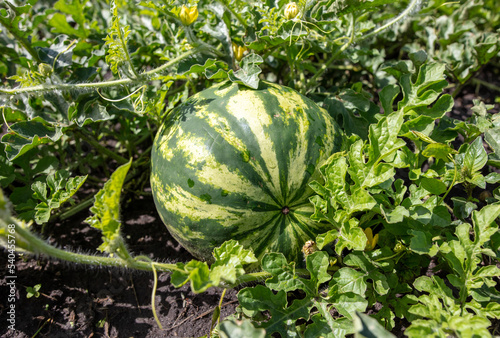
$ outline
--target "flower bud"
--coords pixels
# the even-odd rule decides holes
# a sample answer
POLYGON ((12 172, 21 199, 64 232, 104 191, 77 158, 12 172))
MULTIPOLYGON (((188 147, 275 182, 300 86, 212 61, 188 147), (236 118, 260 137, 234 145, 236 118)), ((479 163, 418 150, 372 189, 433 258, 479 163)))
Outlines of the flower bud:
POLYGON ((184 5, 183 4, 180 12, 179 17, 182 23, 187 26, 191 25, 197 19, 198 15, 198 11, 197 6, 188 8, 188 7, 184 5))
POLYGON ((485 202, 487 201, 485 200, 492 197, 492 193, 490 192, 491 191, 485 190, 481 192, 479 196, 479 200, 484 203, 485 202))
POLYGON ((232 47, 235 59, 238 61, 240 61, 243 57, 244 54, 247 49, 246 47, 237 45, 234 43, 232 43, 232 47))
POLYGON ((289 20, 293 19, 294 18, 298 15, 299 11, 297 4, 294 2, 290 2, 292 3, 288 3, 285 7, 284 14, 286 19, 289 20))
POLYGON ((52 67, 49 65, 45 63, 40 63, 38 66, 38 70, 41 75, 45 77, 49 76, 52 72, 52 67))
POLYGON ((406 250, 406 248, 402 243, 398 241, 395 246, 393 250, 395 253, 399 253, 405 250, 406 250))
POLYGON ((309 240, 303 245, 302 250, 302 251, 306 257, 307 256, 317 251, 319 251, 315 242, 311 240, 309 240))

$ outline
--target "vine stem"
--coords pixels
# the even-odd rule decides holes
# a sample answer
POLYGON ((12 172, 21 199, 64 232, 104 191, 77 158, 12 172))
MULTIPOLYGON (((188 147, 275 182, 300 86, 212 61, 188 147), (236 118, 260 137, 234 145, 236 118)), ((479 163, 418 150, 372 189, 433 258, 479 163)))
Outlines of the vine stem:
POLYGON ((79 131, 75 131, 75 133, 79 136, 85 141, 87 142, 94 147, 100 152, 110 157, 115 160, 120 164, 124 164, 128 162, 128 160, 116 153, 110 150, 103 146, 96 140, 92 137, 91 136, 79 131))
POLYGON ((119 21, 119 20, 117 17, 118 23, 117 21, 118 29, 118 34, 122 48, 125 53, 126 58, 130 68, 136 78, 140 76, 139 75, 136 70, 133 64, 128 50, 126 41, 124 36, 123 36, 119 21))
POLYGON ((65 91, 79 89, 92 89, 96 90, 100 88, 104 88, 132 84, 141 84, 150 81, 153 76, 163 71, 182 60, 196 53, 206 50, 202 45, 201 47, 194 48, 180 55, 159 67, 140 74, 138 78, 134 79, 129 78, 107 81, 91 83, 68 84, 40 85, 20 88, 8 89, 0 88, 0 94, 10 95, 27 94, 32 94, 42 92, 54 91, 58 90, 65 91))
POLYGON ((385 24, 369 33, 357 39, 356 42, 361 41, 376 35, 402 19, 416 9, 421 1, 422 0, 412 0, 405 10, 402 12, 397 16, 391 20, 390 20, 385 24))
POLYGON ((317 81, 318 78, 323 75, 324 72, 329 68, 330 64, 337 60, 338 56, 348 48, 352 44, 354 40, 355 30, 355 19, 354 15, 351 15, 350 28, 350 35, 348 41, 337 50, 330 58, 327 62, 322 65, 321 69, 314 74, 311 78, 308 83, 307 88, 312 88, 317 81))
POLYGON ((224 5, 224 6, 237 20, 241 25, 243 25, 245 29, 248 28, 248 27, 247 23, 243 19, 232 7, 224 5))
MULTIPOLYGON (((16 247, 22 251, 26 251, 32 254, 39 254, 69 262, 87 265, 114 267, 121 267, 137 269, 137 270, 152 271, 151 263, 135 259, 129 259, 125 260, 120 258, 90 255, 63 250, 49 244, 31 232, 24 223, 10 216, 6 222, 0 219, 0 228, 7 229, 7 224, 15 224, 16 247)), ((155 263, 155 268, 160 271, 164 272, 171 271, 178 271, 183 272, 175 264, 161 263, 155 263)))
MULTIPOLYGON (((173 264, 154 262, 141 256, 133 257, 125 255, 126 259, 119 257, 109 257, 85 254, 68 251, 58 248, 48 243, 30 231, 25 223, 9 216, 5 219, 0 219, 0 234, 8 229, 8 224, 12 224, 15 226, 16 246, 16 251, 37 255, 42 255, 64 261, 80 264, 104 267, 114 267, 129 268, 139 270, 155 272, 155 271, 168 272, 178 271, 182 273, 186 272, 173 264)), ((237 279, 234 285, 228 285, 228 287, 234 287, 248 282, 261 281, 272 276, 267 272, 262 271, 244 274, 237 279)), ((309 275, 308 271, 304 269, 297 269, 296 272, 302 275, 309 275)), ((126 250, 123 245, 123 250, 122 255, 126 250)))
MULTIPOLYGON (((310 80, 308 83, 307 88, 312 88, 316 82, 319 77, 329 68, 330 64, 337 60, 338 56, 348 48, 352 43, 361 41, 376 35, 402 19, 410 13, 417 8, 421 0, 412 0, 405 10, 404 10, 397 16, 380 27, 367 34, 355 39, 355 18, 353 14, 351 16, 348 41, 329 58, 322 66, 310 80)), ((340 39, 344 39, 347 37, 343 37, 340 39)))

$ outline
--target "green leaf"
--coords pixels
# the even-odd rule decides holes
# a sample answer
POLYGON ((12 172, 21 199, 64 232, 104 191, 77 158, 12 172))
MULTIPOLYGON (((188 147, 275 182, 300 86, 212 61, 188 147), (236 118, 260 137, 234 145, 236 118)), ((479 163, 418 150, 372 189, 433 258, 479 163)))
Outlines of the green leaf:
POLYGON ((325 187, 329 192, 332 198, 332 201, 336 201, 349 214, 359 211, 368 210, 372 209, 377 204, 374 198, 365 190, 359 187, 355 187, 351 193, 349 190, 346 180, 347 169, 348 169, 346 158, 342 156, 337 156, 333 155, 330 159, 330 162, 324 170, 327 179, 326 180, 325 187))
POLYGON ((241 321, 231 318, 223 321, 220 325, 218 332, 221 338, 264 338, 266 334, 266 330, 262 329, 255 328, 250 320, 245 320, 241 321))
POLYGON ((132 77, 136 76, 133 64, 131 62, 127 47, 128 37, 131 33, 130 26, 126 26, 122 27, 120 23, 120 17, 118 13, 118 8, 114 0, 110 0, 110 11, 112 15, 112 19, 111 26, 108 30, 108 35, 104 38, 105 44, 103 45, 109 48, 105 59, 114 74, 118 74, 119 69, 123 72, 125 76, 132 77))
POLYGON ((227 64, 222 62, 203 54, 195 54, 180 61, 178 65, 177 72, 179 75, 200 74, 204 74, 207 78, 212 79, 223 79, 227 78, 227 64))
POLYGON ((392 210, 385 210, 384 206, 380 204, 381 212, 387 222, 391 224, 395 224, 403 221, 405 217, 409 217, 409 212, 406 208, 402 206, 398 206, 392 210))
POLYGON ((230 70, 228 73, 229 78, 232 82, 239 83, 254 89, 257 89, 259 85, 259 75, 262 71, 258 65, 264 62, 261 56, 257 54, 251 53, 243 58, 240 62, 241 68, 236 71, 230 70))
POLYGON ((432 239, 430 233, 422 231, 414 230, 410 230, 412 237, 410 243, 410 248, 412 251, 421 255, 426 254, 433 256, 437 254, 438 248, 432 243, 432 239))
POLYGON ((394 111, 393 108, 393 103, 397 96, 400 92, 400 87, 395 84, 391 84, 393 85, 388 85, 383 88, 379 93, 379 98, 381 102, 384 112, 388 115, 394 111))
MULTIPOLYGON (((73 51, 75 47, 71 40, 65 35, 58 35, 53 41, 50 47, 42 47, 38 49, 38 51, 41 60, 49 65, 54 65, 55 70, 59 70, 71 66, 73 63, 72 56, 73 58, 73 51)), ((61 101, 65 103, 66 100, 61 100, 61 95, 54 93, 50 93, 45 96, 54 97, 53 102, 57 102, 59 104, 61 101)))
POLYGON ((214 249, 213 255, 216 261, 211 266, 210 277, 211 283, 217 286, 223 281, 230 284, 234 284, 237 278, 245 273, 243 266, 259 262, 251 250, 246 249, 235 240, 225 241, 220 247, 214 249))
POLYGON ((213 286, 210 279, 210 271, 208 266, 206 262, 202 262, 194 260, 191 260, 188 264, 181 263, 177 263, 176 267, 184 271, 175 270, 172 274, 171 279, 172 284, 176 287, 180 287, 190 281, 191 289, 193 293, 200 293, 205 292, 208 288, 213 286))
POLYGON ((478 61, 480 65, 486 65, 492 57, 498 54, 498 52, 500 49, 498 36, 494 34, 488 35, 484 41, 475 45, 474 49, 476 52, 476 56, 478 61))
POLYGON ((484 206, 480 211, 474 211, 472 214, 472 218, 474 229, 475 236, 474 243, 477 246, 481 246, 490 239, 492 235, 498 231, 498 224, 495 223, 495 219, 500 216, 500 203, 484 206))
POLYGON ((88 224, 102 232, 103 243, 98 249, 103 252, 113 253, 123 245, 122 238, 120 234, 121 221, 120 220, 120 199, 122 186, 132 163, 132 158, 129 162, 117 168, 108 181, 105 183, 103 188, 96 194, 94 203, 90 210, 93 214, 85 220, 88 224))
MULTIPOLYGON (((454 100, 452 96, 448 94, 444 94, 438 98, 436 102, 430 107, 419 107, 414 109, 418 117, 419 116, 427 117, 431 118, 431 121, 442 118, 447 113, 451 111, 454 105, 454 100)), ((431 127, 434 127, 433 122, 431 127)))
POLYGON ((425 149, 422 151, 422 155, 429 158, 432 157, 443 160, 444 162, 448 162, 449 158, 448 160, 449 155, 457 153, 457 151, 445 144, 439 143, 432 143, 427 145, 425 149))
POLYGON ((68 115, 68 120, 75 122, 79 127, 83 127, 83 126, 93 122, 99 122, 109 120, 113 117, 107 112, 106 107, 101 104, 98 96, 96 96, 93 94, 83 94, 78 97, 75 108, 74 104, 69 110, 68 115))
MULTIPOLYGON (((70 15, 73 19, 78 25, 78 32, 82 35, 76 35, 82 38, 86 38, 88 34, 85 28, 86 21, 85 14, 85 5, 86 1, 80 2, 80 0, 70 0, 70 3, 66 0, 60 0, 54 4, 54 8, 66 14, 70 15)), ((68 35, 68 32, 62 31, 60 32, 68 35)), ((66 23, 68 21, 65 19, 66 23)))
POLYGON ((224 58, 227 64, 232 64, 233 55, 230 31, 227 24, 224 20, 224 14, 226 11, 225 7, 222 3, 214 2, 208 4, 205 8, 214 12, 219 20, 215 26, 213 26, 207 23, 200 30, 204 32, 211 36, 220 41, 222 45, 226 52, 227 57, 224 58))
POLYGON ((215 248, 213 254, 215 261, 209 269, 207 263, 193 260, 187 264, 181 263, 176 264, 177 270, 173 271, 171 279, 172 283, 175 287, 180 287, 189 282, 191 283, 191 288, 194 293, 199 293, 204 292, 211 287, 236 283, 237 278, 245 274, 244 266, 258 262, 252 251, 244 248, 235 240, 225 241, 220 247, 215 248))
POLYGON ((47 185, 42 182, 38 181, 32 184, 31 189, 32 189, 34 193, 34 197, 46 203, 48 203, 47 196, 48 191, 47 190, 47 185))
POLYGON ((437 63, 429 63, 423 65, 420 67, 416 81, 412 82, 409 74, 405 75, 400 78, 400 84, 402 88, 404 99, 398 103, 398 108, 406 112, 417 107, 426 106, 431 104, 438 98, 441 93, 443 88, 446 87, 447 83, 444 79, 445 65, 437 63))
MULTIPOLYGON (((452 291, 439 276, 434 276, 430 277, 422 276, 415 280, 414 285, 418 291, 427 293, 417 298, 414 296, 407 296, 419 300, 419 303, 412 306, 409 310, 409 312, 418 316, 426 318, 426 320, 414 320, 409 328, 404 332, 410 337, 416 337, 420 334, 427 332, 429 334, 433 332, 445 337, 447 332, 451 330, 459 336, 466 336, 471 337, 477 335, 486 337, 490 336, 487 329, 491 324, 489 320, 481 315, 474 315, 462 309, 459 300, 454 297, 452 291), (432 332, 427 330, 432 327, 432 332)), ((480 312, 475 306, 466 305, 467 308, 480 312)))
POLYGON ((40 117, 36 117, 29 121, 18 122, 10 126, 11 132, 4 135, 3 134, 2 141, 5 145, 5 152, 9 161, 12 161, 25 153, 29 150, 35 148, 40 145, 58 141, 63 134, 60 127, 50 124, 40 117))
POLYGON ((258 313, 265 311, 269 311, 271 317, 266 321, 260 323, 259 327, 266 329, 266 335, 270 335, 276 332, 283 337, 289 337, 297 335, 295 323, 299 318, 307 319, 309 316, 309 306, 311 306, 311 302, 309 298, 301 299, 295 299, 291 305, 288 305, 287 299, 285 291, 279 291, 275 295, 272 290, 261 285, 254 286, 256 287, 242 289, 238 294, 238 299, 244 313, 251 317, 258 313))
POLYGON ((474 277, 476 278, 489 277, 495 277, 500 276, 500 268, 494 265, 488 265, 490 266, 485 266, 480 268, 474 273, 474 277))
MULTIPOLYGON (((28 49, 29 52, 36 57, 38 55, 31 45, 31 39, 29 38, 33 33, 33 31, 29 29, 24 29, 28 26, 25 21, 30 19, 31 15, 26 15, 33 6, 30 4, 26 4, 22 6, 17 6, 13 3, 8 1, 2 1, 0 9, 0 24, 18 40, 21 45, 28 49)), ((3 41, 3 45, 2 47, 6 49, 7 44, 3 41)))
POLYGON ((270 253, 265 255, 262 260, 262 269, 272 274, 272 277, 266 280, 266 286, 274 290, 287 292, 299 289, 303 290, 309 297, 317 297, 319 285, 331 279, 331 277, 327 270, 329 266, 329 259, 326 252, 318 251, 306 257, 306 265, 307 269, 310 273, 311 278, 307 279, 301 278, 296 275, 295 268, 295 262, 288 263, 282 253, 270 253))
POLYGON ((343 267, 337 271, 334 275, 332 280, 330 283, 330 288, 329 295, 334 296, 337 294, 342 294, 350 292, 363 296, 364 296, 367 288, 367 285, 365 279, 366 278, 365 273, 348 267, 343 267))
POLYGON ((354 321, 355 337, 374 338, 394 338, 396 337, 379 324, 377 320, 365 314, 358 312, 357 311, 354 317, 354 321))
MULTIPOLYGON (((16 178, 15 169, 9 161, 5 156, 0 156, 0 186, 4 188, 6 187, 13 182, 16 178)), ((0 147, 0 154, 2 154, 3 155, 2 151, 3 146, 1 144, 0 147)))
POLYGON ((34 218, 37 224, 42 224, 47 222, 51 215, 52 210, 59 208, 64 203, 70 199, 80 188, 86 180, 88 176, 79 176, 70 178, 68 171, 62 170, 48 176, 45 183, 38 181, 32 184, 31 188, 34 191, 33 198, 43 201, 35 206, 35 213, 34 218), (47 187, 50 187, 50 196, 47 196, 47 187))
POLYGON ((76 29, 69 25, 68 21, 65 14, 60 13, 55 13, 52 17, 47 23, 54 28, 53 32, 63 34, 72 35, 84 39, 86 38, 88 34, 85 30, 80 27, 76 29))
POLYGON ((336 229, 332 229, 325 233, 318 235, 316 239, 316 243, 319 250, 321 250, 327 245, 333 242, 337 239, 339 235, 339 231, 336 229))
POLYGON ((353 89, 348 89, 339 94, 339 99, 333 97, 329 97, 323 102, 323 106, 329 113, 339 124, 344 132, 348 135, 355 134, 359 136, 364 140, 367 140, 369 124, 377 122, 375 115, 379 112, 379 108, 362 93, 355 92, 353 89))
POLYGON ((349 319, 353 319, 356 312, 365 311, 368 305, 368 302, 365 297, 355 293, 349 292, 345 293, 337 293, 328 299, 328 302, 332 304, 339 313, 349 319))
POLYGON ((452 197, 453 205, 453 212, 455 216, 463 220, 469 217, 471 214, 473 210, 477 209, 477 205, 472 202, 468 201, 464 198, 460 197, 452 197))
POLYGON ((473 173, 483 168, 486 164, 488 157, 483 145, 483 141, 481 137, 477 137, 474 142, 470 145, 465 153, 463 165, 470 174, 472 176, 473 173))
POLYGON ((371 125, 369 134, 370 146, 368 149, 369 163, 373 165, 398 149, 406 145, 405 142, 397 137, 403 122, 403 114, 399 113, 393 113, 383 118, 375 125, 371 125))
POLYGON ((421 185, 422 189, 423 188, 432 194, 436 195, 440 195, 446 192, 447 190, 447 186, 440 180, 434 178, 430 178, 422 177, 420 181, 421 185))
POLYGON ((500 127, 495 127, 497 128, 493 128, 486 130, 484 134, 485 140, 489 146, 495 154, 500 155, 500 127))
MULTIPOLYGON (((388 293, 390 289, 386 276, 380 270, 379 266, 375 265, 375 262, 370 260, 366 253, 357 251, 351 253, 344 258, 344 264, 361 269, 363 272, 363 277, 365 284, 369 279, 373 283, 373 287, 375 291, 380 295, 384 295, 388 293)), ((359 295, 365 296, 361 294, 359 295)))
POLYGON ((343 250, 346 248, 349 250, 364 250, 366 245, 366 238, 365 234, 362 229, 358 227, 354 219, 350 219, 348 222, 344 222, 339 232, 339 236, 336 244, 335 245, 335 250, 338 255, 341 255, 343 250))
POLYGON ((304 338, 315 338, 319 337, 330 338, 342 338, 349 334, 354 333, 353 325, 350 319, 346 318, 338 318, 333 321, 334 328, 333 331, 331 327, 327 321, 320 314, 316 314, 311 318, 313 323, 307 325, 306 331, 304 333, 304 338))
POLYGON ((322 251, 318 251, 306 257, 306 267, 310 274, 310 283, 315 287, 316 291, 322 283, 329 281, 333 277, 327 272, 329 265, 329 257, 327 253, 322 251))

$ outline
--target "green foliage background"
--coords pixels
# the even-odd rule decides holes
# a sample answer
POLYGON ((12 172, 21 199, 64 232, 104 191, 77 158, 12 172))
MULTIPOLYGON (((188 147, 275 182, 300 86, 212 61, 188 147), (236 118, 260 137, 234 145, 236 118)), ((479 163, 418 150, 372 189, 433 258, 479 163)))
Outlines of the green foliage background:
POLYGON ((31 0, 0 3, 0 105, 4 126, 0 146, 1 223, 0 234, 7 244, 10 223, 19 227, 17 249, 78 262, 151 270, 172 271, 172 283, 178 287, 190 282, 193 292, 202 292, 211 287, 229 288, 255 279, 265 283, 240 290, 238 312, 211 333, 226 337, 242 331, 257 337, 278 333, 282 336, 341 337, 350 334, 385 337, 404 319, 412 323, 403 333, 409 337, 492 336, 492 321, 500 319, 499 260, 500 237, 497 220, 500 213, 500 118, 488 111, 495 108, 476 99, 468 120, 450 118, 455 98, 472 86, 498 94, 500 87, 484 78, 485 73, 499 77, 500 11, 495 0, 465 1, 297 0, 298 16, 288 21, 283 13, 288 1, 192 0, 133 1, 31 0), (307 269, 301 270, 278 253, 268 254, 261 263, 262 271, 249 273, 245 268, 256 263, 253 253, 232 240, 214 251, 215 263, 210 267, 204 262, 165 264, 130 255, 119 230, 120 190, 132 197, 143 194, 148 185, 150 148, 157 128, 169 118, 169 112, 193 94, 223 79, 256 88, 261 79, 287 85, 312 98, 338 121, 347 136, 343 151, 332 155, 321 169, 323 180, 310 184, 317 194, 310 200, 315 208, 313 219, 331 224, 331 230, 315 239, 315 252, 305 257, 307 269), (36 236, 48 222, 69 217, 92 206, 88 223, 102 231, 104 244, 97 248, 107 256, 85 256, 50 247, 36 236), (182 5, 198 7, 199 18, 188 27, 178 19, 182 5), (244 58, 238 61, 233 45, 245 48, 244 58), (431 261, 442 272, 438 275, 426 271, 431 261), (370 238, 365 230, 372 230, 378 240, 370 238))

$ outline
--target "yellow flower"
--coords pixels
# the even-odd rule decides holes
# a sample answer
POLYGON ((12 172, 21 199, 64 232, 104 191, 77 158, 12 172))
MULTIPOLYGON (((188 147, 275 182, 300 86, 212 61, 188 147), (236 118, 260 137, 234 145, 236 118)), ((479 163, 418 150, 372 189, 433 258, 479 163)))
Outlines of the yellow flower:
POLYGON ((377 233, 374 237, 371 228, 368 228, 364 230, 364 232, 367 238, 367 242, 366 244, 365 251, 370 251, 374 249, 378 241, 379 236, 377 233))
POLYGON ((299 11, 297 4, 294 2, 290 2, 292 3, 288 3, 285 7, 284 14, 285 14, 285 18, 288 20, 295 18, 298 15, 299 11))
POLYGON ((197 19, 198 15, 198 11, 197 6, 188 8, 188 7, 184 5, 183 4, 180 12, 179 17, 182 23, 187 26, 191 25, 197 19))
POLYGON ((242 59, 244 54, 247 49, 246 47, 237 45, 238 44, 232 43, 232 47, 234 55, 236 60, 239 61, 242 59))

